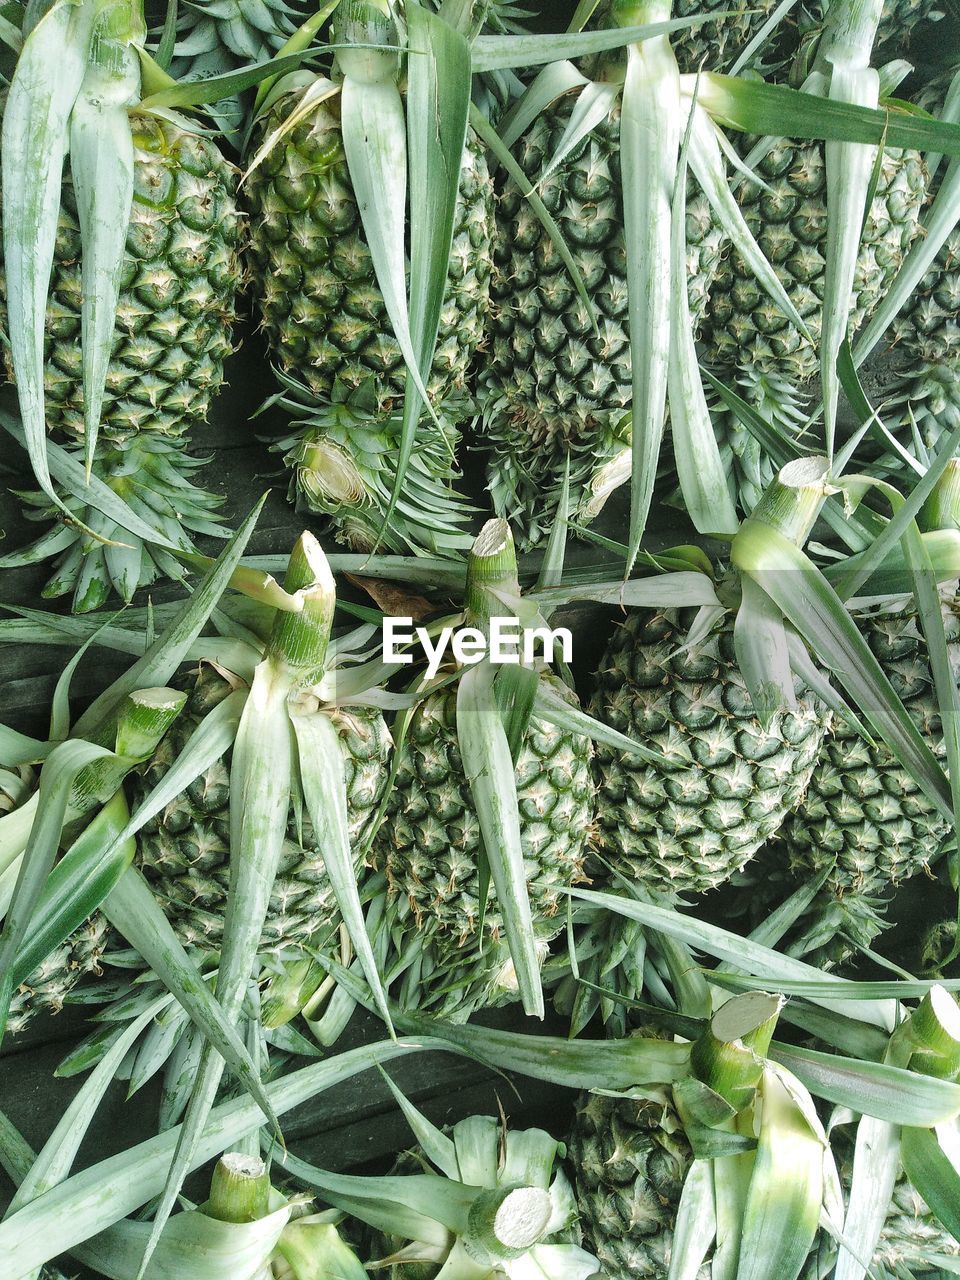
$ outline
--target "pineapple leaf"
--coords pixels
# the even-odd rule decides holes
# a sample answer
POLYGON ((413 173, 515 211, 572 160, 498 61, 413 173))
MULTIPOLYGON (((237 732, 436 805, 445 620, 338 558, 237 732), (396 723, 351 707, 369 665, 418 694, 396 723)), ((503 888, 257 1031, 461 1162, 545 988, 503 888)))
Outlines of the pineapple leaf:
POLYGON ((335 727, 328 716, 313 711, 305 716, 291 711, 290 718, 297 744, 297 758, 304 797, 314 830, 314 841, 323 854, 324 865, 352 943, 378 1005, 378 1012, 393 1035, 386 995, 364 922, 348 826, 347 799, 343 770, 343 755, 335 727))
POLYGON ((403 1113, 417 1141, 431 1162, 439 1168, 447 1178, 456 1178, 458 1173, 457 1158, 454 1142, 438 1128, 410 1102, 395 1084, 389 1074, 381 1069, 381 1074, 403 1113))
POLYGON ((737 664, 743 676, 761 724, 768 730, 779 711, 795 708, 796 702, 786 628, 782 613, 752 578, 743 578, 742 595, 734 625, 734 642, 737 664))
POLYGON ((952 1082, 921 1075, 914 1071, 886 1063, 864 1062, 840 1056, 776 1042, 771 1046, 771 1057, 795 1075, 812 1093, 837 1105, 847 1107, 859 1114, 894 1124, 928 1126, 945 1122, 960 1114, 960 1086, 952 1082))
POLYGON ((542 608, 555 608, 580 599, 625 608, 680 608, 693 607, 719 608, 720 604, 712 580, 706 573, 696 570, 680 570, 670 573, 639 580, 621 581, 588 581, 534 591, 527 595, 542 608))
POLYGON ((69 135, 68 122, 84 78, 98 7, 94 0, 79 4, 58 0, 26 37, 5 102, 0 151, 4 197, 3 234, 10 354, 16 380, 26 446, 36 479, 44 493, 62 512, 67 510, 53 488, 47 457, 44 388, 44 338, 47 298, 54 259, 62 173, 69 135))
POLYGON ((714 1176, 712 1162, 695 1158, 685 1178, 677 1212, 668 1280, 696 1280, 716 1238, 717 1226, 714 1192, 714 1176))
MULTIPOLYGON (((84 459, 88 484, 94 457, 108 368, 113 349, 116 314, 134 187, 134 150, 128 108, 139 94, 140 82, 138 62, 128 42, 110 38, 104 30, 93 42, 94 56, 86 72, 70 118, 69 150, 82 243, 82 341, 84 425, 84 459)), ((105 26, 112 10, 99 24, 105 26)))
POLYGON ((118 791, 81 833, 45 880, 37 902, 34 924, 27 939, 19 948, 12 969, 12 986, 17 989, 53 951, 96 911, 132 864, 137 847, 131 837, 116 839, 128 812, 122 791, 118 791))
POLYGON ((824 1191, 823 1169, 826 1141, 812 1106, 801 1109, 794 1096, 800 1086, 775 1066, 766 1066, 762 1077, 758 1147, 744 1207, 737 1280, 797 1280, 817 1234, 824 1191))
MULTIPOLYGON (((238 725, 230 773, 230 880, 224 919, 224 932, 217 988, 218 1017, 228 1026, 239 1019, 248 980, 257 951, 284 840, 289 806, 292 766, 291 736, 286 701, 294 680, 290 672, 267 658, 258 667, 238 725)), ((138 1272, 138 1280, 142 1278, 174 1207, 210 1114, 226 1062, 209 1038, 204 1048, 170 1169, 138 1272)), ((126 928, 136 928, 137 918, 130 917, 126 928)))
MULTIPOLYGON (((827 236, 825 286, 820 347, 820 360, 827 458, 833 460, 840 387, 837 364, 841 349, 846 340, 859 250, 872 174, 879 155, 878 149, 864 144, 833 140, 825 144, 825 160, 827 183, 827 236)), ((853 103, 868 108, 876 108, 879 94, 879 79, 876 71, 869 67, 845 65, 839 56, 833 56, 830 86, 830 100, 853 103)))
POLYGON ((621 110, 620 153, 625 238, 632 251, 627 254, 628 309, 632 379, 632 462, 628 550, 624 576, 628 576, 637 556, 648 517, 664 425, 671 340, 671 227, 672 199, 678 171, 682 119, 679 74, 675 57, 665 36, 629 47, 621 110))
POLYGON ((474 800, 482 838, 501 911, 524 1009, 530 1015, 542 1017, 544 1012, 540 973, 522 850, 515 772, 509 744, 497 707, 493 686, 495 669, 484 661, 470 668, 459 678, 456 707, 457 739, 474 800))
POLYGON ((938 1141, 936 1134, 929 1129, 911 1128, 904 1129, 901 1137, 900 1154, 906 1175, 942 1224, 956 1238, 960 1238, 960 1175, 938 1141))
POLYGON ((598 908, 611 911, 684 942, 695 950, 703 951, 774 983, 784 980, 820 981, 826 984, 823 995, 815 997, 817 1003, 868 1023, 892 1030, 896 1005, 891 1001, 871 1000, 857 1002, 852 1008, 849 996, 850 985, 840 978, 704 921, 695 919, 653 904, 594 890, 572 888, 559 890, 578 900, 598 908))
POLYGON ((188 599, 178 610, 171 624, 150 646, 138 661, 93 702, 73 728, 77 736, 97 736, 106 732, 127 695, 141 688, 165 682, 172 676, 208 621, 239 562, 266 499, 265 494, 244 521, 188 599))
POLYGON ((455 1179, 428 1173, 377 1177, 338 1174, 321 1169, 287 1153, 279 1157, 279 1163, 293 1176, 323 1192, 325 1200, 385 1233, 441 1247, 448 1243, 448 1233, 462 1234, 466 1231, 469 1209, 479 1190, 455 1179))
MULTIPOLYGON (((211 104, 237 95, 269 78, 275 79, 296 70, 309 58, 324 50, 322 45, 309 50, 278 57, 268 62, 248 67, 232 72, 199 80, 189 80, 162 87, 145 96, 140 105, 143 110, 160 113, 166 108, 187 108, 211 104)), ((141 55, 143 61, 150 55, 141 55)))
POLYGON ((697 359, 686 281, 685 207, 687 190, 687 160, 696 114, 695 107, 688 117, 673 198, 671 242, 671 266, 673 289, 670 323, 672 355, 668 367, 668 391, 674 452, 681 491, 690 518, 699 532, 724 536, 734 533, 739 523, 710 419, 697 359))
POLYGON ((94 1115, 124 1058, 141 1034, 171 1000, 168 994, 147 1004, 145 1010, 120 1033, 67 1108, 18 1188, 6 1211, 9 1217, 25 1204, 64 1181, 68 1176, 80 1145, 88 1131, 94 1115))
POLYGON ((674 764, 660 753, 644 746, 628 736, 595 719, 575 703, 570 702, 545 682, 538 681, 535 693, 534 712, 542 720, 562 730, 585 735, 594 741, 610 747, 614 750, 638 756, 659 768, 671 768, 674 764))
MULTIPOLYGON (((911 113, 903 113, 825 99, 819 95, 749 79, 724 76, 704 71, 699 77, 698 97, 702 106, 717 123, 749 134, 879 144, 894 148, 925 150, 937 148, 949 156, 960 155, 960 126, 911 113)), ((697 77, 681 76, 682 91, 692 93, 697 77)))
POLYGON ((868 1270, 867 1260, 873 1256, 893 1194, 900 1163, 900 1129, 894 1124, 865 1115, 858 1124, 851 1184, 836 1272, 837 1280, 864 1280, 868 1270))
POLYGON ((416 216, 410 217, 410 340, 417 359, 416 369, 408 369, 404 399, 402 434, 393 487, 377 541, 387 529, 401 497, 422 407, 418 370, 427 378, 433 363, 446 288, 470 102, 471 81, 469 48, 463 36, 442 20, 417 6, 407 13, 410 52, 406 106, 410 191, 417 193, 416 216))
MULTIPOLYGON (((689 1046, 660 1040, 637 1037, 601 1042, 522 1034, 472 1024, 462 1025, 394 1006, 390 1007, 394 1024, 402 1031, 419 1036, 430 1036, 457 1047, 458 1051, 499 1071, 510 1071, 580 1090, 586 1078, 594 1089, 618 1092, 646 1085, 673 1083, 689 1075, 689 1046)), ((322 963, 362 1006, 369 1008, 372 1003, 368 991, 355 975, 328 957, 319 957, 322 963)))
POLYGON ((565 34, 510 36, 489 35, 476 37, 472 45, 474 71, 478 73, 547 64, 617 49, 625 46, 664 38, 672 34, 716 19, 719 15, 697 15, 645 24, 585 32, 569 32, 565 34))
MULTIPOLYGON (((152 1274, 158 1277, 189 1275, 192 1280, 237 1280, 237 1276, 261 1276, 279 1244, 292 1212, 292 1206, 281 1201, 280 1207, 252 1222, 234 1223, 220 1221, 199 1210, 190 1210, 176 1214, 167 1225, 155 1256, 152 1274)), ((149 1229, 149 1223, 125 1220, 114 1224, 72 1252, 87 1266, 115 1280, 134 1275, 149 1229)))
POLYGON ((544 67, 524 93, 498 121, 499 134, 505 146, 512 147, 541 114, 560 97, 574 89, 582 89, 590 83, 572 62, 564 60, 544 67))
POLYGON ((69 740, 55 747, 44 763, 40 778, 40 797, 32 827, 21 858, 19 870, 0 936, 0 1041, 4 1032, 14 989, 13 974, 17 955, 28 934, 44 884, 54 864, 64 825, 75 794, 75 786, 83 770, 96 761, 116 758, 105 748, 85 741, 69 740))
POLYGON ((408 155, 404 106, 396 81, 388 78, 370 84, 345 73, 341 88, 341 126, 344 151, 376 277, 392 329, 404 358, 409 378, 438 431, 443 430, 426 388, 422 356, 411 328, 411 316, 408 308, 405 252, 408 155))
POLYGON ((222 1054, 245 1089, 279 1132, 279 1126, 249 1053, 233 1022, 226 1016, 177 938, 142 874, 132 866, 120 879, 103 904, 103 910, 108 919, 143 957, 164 985, 176 998, 206 1038, 222 1054))

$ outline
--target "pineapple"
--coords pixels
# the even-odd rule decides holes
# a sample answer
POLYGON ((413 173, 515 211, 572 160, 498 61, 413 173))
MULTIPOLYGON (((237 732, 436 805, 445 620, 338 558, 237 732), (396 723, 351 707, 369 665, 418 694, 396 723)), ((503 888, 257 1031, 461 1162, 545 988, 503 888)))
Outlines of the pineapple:
MULTIPOLYGON (((674 1224, 682 1187, 694 1157, 676 1111, 664 1094, 642 1098, 610 1097, 581 1093, 569 1143, 569 1157, 585 1243, 593 1248, 602 1263, 607 1280, 665 1276, 669 1268, 674 1224)), ((956 1258, 960 1247, 935 1219, 928 1207, 904 1177, 897 1182, 870 1273, 883 1280, 902 1275, 941 1274, 936 1266, 935 1255, 956 1258)), ((827 1272, 818 1270, 815 1248, 802 1275, 807 1280, 827 1272)), ((698 1274, 700 1280, 708 1280, 712 1268, 706 1262, 698 1274)), ((849 1186, 849 1170, 840 1170, 845 1184, 849 1186)), ((824 1236, 823 1244, 828 1248, 833 1244, 824 1236)))
MULTIPOLYGON (((779 139, 753 169, 767 188, 744 179, 736 191, 738 202, 750 227, 809 330, 812 344, 762 291, 736 251, 727 257, 713 284, 704 329, 705 361, 769 422, 794 439, 802 416, 802 388, 817 375, 823 297, 826 284, 827 222, 825 154, 821 143, 779 139)), ((867 215, 858 257, 848 330, 855 332, 878 305, 920 229, 919 218, 926 194, 926 171, 919 153, 884 150, 876 190, 867 215)), ((731 477, 743 511, 749 512, 757 496, 757 484, 744 484, 737 474, 742 468, 735 426, 726 431, 732 451, 731 477)), ((726 412, 719 414, 719 434, 724 437, 726 412)))
MULTIPOLYGON (((665 1090, 644 1098, 619 1098, 584 1093, 579 1096, 573 1128, 568 1141, 568 1155, 581 1223, 588 1245, 596 1252, 608 1280, 638 1280, 663 1277, 669 1271, 674 1223, 685 1178, 694 1157, 678 1116, 665 1090)), ((709 1280, 710 1266, 705 1263, 698 1272, 698 1280, 709 1280)))
MULTIPOLYGON (((284 374, 302 381, 318 406, 301 437, 312 452, 328 438, 341 472, 351 472, 351 484, 318 494, 300 460, 296 442, 283 442, 294 460, 293 487, 302 506, 331 516, 350 542, 365 523, 395 488, 397 431, 407 377, 396 312, 389 309, 382 290, 385 254, 370 251, 383 238, 395 238, 406 174, 398 174, 364 204, 357 196, 348 159, 351 130, 344 127, 343 112, 357 109, 355 96, 344 106, 347 86, 363 93, 367 75, 381 75, 380 90, 391 95, 399 61, 389 53, 361 54, 351 43, 398 44, 398 29, 385 4, 359 2, 342 7, 332 37, 342 46, 336 57, 340 82, 319 77, 305 88, 302 74, 290 77, 276 86, 254 132, 247 189, 250 218, 259 231, 253 242, 252 271, 260 316, 270 352, 284 374), (327 405, 345 403, 358 394, 365 398, 363 426, 355 460, 334 427, 327 437, 323 420, 327 405), (380 218, 390 226, 372 233, 380 218)), ((484 340, 490 292, 493 187, 485 156, 470 132, 460 157, 458 198, 433 363, 422 372, 434 416, 423 414, 417 431, 415 477, 404 474, 404 490, 388 522, 376 520, 375 536, 429 550, 435 515, 450 499, 456 439, 451 423, 462 414, 473 361, 484 340)), ((377 131, 402 108, 401 99, 390 96, 389 110, 364 121, 364 145, 375 153, 383 143, 377 131)), ((459 530, 453 546, 468 547, 470 538, 459 530)), ((409 215, 415 217, 418 194, 412 191, 409 215)))
MULTIPOLYGON (((401 957, 411 948, 421 953, 413 981, 412 1003, 464 1019, 479 1004, 493 1004, 517 997, 502 915, 494 898, 484 903, 480 894, 481 838, 473 799, 461 758, 456 725, 456 690, 448 687, 431 692, 417 705, 401 743, 389 811, 374 849, 375 862, 386 874, 394 935, 399 931, 401 957)), ((532 718, 515 765, 525 867, 538 951, 543 955, 564 924, 562 889, 583 879, 585 848, 593 816, 594 789, 590 771, 592 747, 587 738, 532 718)), ((570 702, 574 699, 559 680, 545 672, 541 677, 570 702)))
MULTIPOLYGON (((627 306, 627 271, 619 161, 620 106, 617 98, 607 117, 571 150, 543 181, 537 179, 555 153, 573 113, 575 101, 566 96, 538 117, 516 148, 517 160, 563 233, 596 312, 598 332, 571 279, 567 267, 529 203, 511 181, 506 184, 497 211, 499 229, 492 298, 491 358, 483 376, 483 433, 490 452, 488 480, 495 507, 517 528, 521 545, 536 545, 550 528, 566 466, 570 468, 572 509, 581 503, 580 515, 589 518, 593 487, 603 487, 603 465, 622 456, 629 439, 628 415, 632 398, 630 343, 627 306)), ((704 196, 693 193, 688 200, 686 223, 689 304, 695 328, 705 313, 712 278, 719 268, 724 236, 714 223, 704 196)))
MULTIPOLYGON (((247 190, 249 215, 258 232, 251 244, 251 268, 260 315, 270 352, 281 368, 302 378, 317 398, 329 401, 336 381, 352 393, 372 378, 379 410, 402 398, 406 370, 377 283, 344 153, 337 98, 319 101, 249 175, 247 190)), ((492 185, 485 157, 472 139, 464 149, 460 183, 460 198, 439 340, 428 388, 436 402, 464 393, 473 358, 484 337, 491 269, 492 185)), ((299 105, 301 95, 293 90, 277 99, 256 129, 259 142, 284 125, 299 105)))
MULTIPOLYGON (((801 805, 785 822, 782 832, 793 876, 804 879, 833 863, 826 886, 837 899, 840 920, 868 943, 878 928, 870 900, 884 898, 898 882, 928 868, 944 848, 950 836, 949 824, 883 744, 871 745, 838 716, 828 732, 801 805)), ((863 634, 912 718, 939 759, 946 757, 932 676, 916 614, 908 603, 896 609, 889 604, 860 620, 863 634)), ((941 608, 953 669, 960 672, 960 612, 952 589, 943 595, 941 608)))
MULTIPOLYGON (((183 452, 190 428, 206 418, 211 401, 222 385, 243 271, 240 256, 242 225, 235 198, 237 174, 209 136, 188 131, 164 117, 135 111, 130 117, 135 149, 135 189, 123 263, 114 341, 93 474, 175 544, 189 550, 193 533, 217 533, 216 500, 189 479, 198 464, 183 452)), ((46 595, 72 594, 74 610, 84 612, 103 605, 112 585, 125 600, 161 575, 183 576, 174 559, 160 547, 144 545, 78 499, 66 497, 67 506, 103 537, 135 547, 105 545, 63 522, 31 546, 5 559, 4 564, 31 562, 47 554, 59 557, 46 595)), ((70 443, 82 441, 84 424, 81 372, 81 245, 73 186, 64 181, 53 274, 47 306, 44 383, 48 427, 70 443)), ((28 517, 46 521, 59 515, 41 494, 26 494, 28 517)), ((0 295, 6 303, 4 279, 0 273, 0 295)))
MULTIPOLYGON (((147 825, 139 839, 138 862, 183 944, 207 952, 219 950, 223 934, 223 911, 229 876, 229 843, 230 755, 229 751, 147 825)), ((309 818, 291 811, 283 854, 262 939, 263 955, 295 960, 335 936, 340 921, 335 899, 325 872, 322 853, 312 842, 309 818)), ((353 707, 336 711, 335 720, 342 748, 347 787, 349 828, 352 844, 357 845, 369 827, 385 789, 390 737, 381 714, 371 708, 353 707)), ((212 667, 205 666, 180 681, 189 694, 186 708, 131 787, 134 805, 159 783, 201 721, 231 692, 234 685, 212 667)))
POLYGON ((734 658, 732 618, 716 622, 708 634, 685 643, 694 611, 631 611, 612 637, 601 661, 588 709, 601 720, 662 751, 677 767, 667 770, 600 748, 597 753, 599 850, 613 865, 645 888, 660 893, 703 893, 720 885, 748 862, 802 799, 818 759, 828 714, 798 682, 796 709, 780 712, 766 732, 761 726, 734 658))

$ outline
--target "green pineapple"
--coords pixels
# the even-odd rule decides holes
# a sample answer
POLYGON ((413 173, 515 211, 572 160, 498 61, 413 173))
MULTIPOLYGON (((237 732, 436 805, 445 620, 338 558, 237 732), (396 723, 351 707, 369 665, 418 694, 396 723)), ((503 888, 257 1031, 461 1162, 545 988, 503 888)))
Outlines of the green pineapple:
MULTIPOLYGON (((616 463, 629 443, 628 414, 632 398, 630 345, 627 304, 627 268, 619 158, 620 106, 616 97, 606 118, 564 157, 542 182, 537 179, 555 153, 574 110, 575 101, 566 96, 540 115, 514 150, 517 160, 563 233, 596 312, 597 332, 561 257, 529 203, 511 181, 506 184, 497 211, 499 229, 492 300, 491 358, 483 377, 483 431, 491 454, 487 475, 494 504, 518 530, 521 545, 538 543, 551 525, 565 469, 570 468, 571 506, 587 519, 596 511, 590 500, 606 496, 604 463, 616 463)), ((719 268, 724 236, 714 223, 704 196, 691 194, 686 217, 688 297, 695 328, 705 313, 712 279, 719 268)), ((610 67, 612 90, 617 68, 610 67)))
MULTIPOLYGON (((582 1227, 588 1244, 600 1260, 607 1280, 638 1280, 663 1277, 669 1271, 674 1225, 682 1188, 693 1158, 688 1140, 666 1090, 644 1098, 621 1098, 582 1093, 578 1099, 575 1119, 568 1143, 568 1156, 582 1227)), ((699 1280, 709 1280, 710 1266, 705 1262, 698 1274, 699 1280)))
MULTIPOLYGON (((220 949, 229 872, 230 753, 214 764, 146 826, 139 840, 138 862, 183 944, 208 952, 220 949)), ((309 817, 291 812, 281 861, 262 938, 262 954, 286 960, 302 958, 304 951, 335 936, 340 921, 335 898, 324 868, 322 851, 313 844, 309 817)), ((342 749, 347 789, 349 830, 353 846, 366 834, 385 788, 390 735, 379 711, 360 706, 335 710, 334 717, 342 749)), ((213 668, 205 666, 181 682, 190 695, 184 711, 133 785, 133 801, 138 802, 161 780, 201 721, 232 691, 233 685, 213 668)))
MULTIPOLYGON (((209 136, 193 133, 160 116, 135 111, 131 117, 135 153, 135 188, 122 271, 114 340, 93 473, 147 521, 184 549, 192 547, 191 534, 218 532, 217 500, 191 482, 197 463, 184 452, 190 428, 203 420, 223 382, 225 359, 233 349, 231 334, 243 272, 240 256, 242 225, 235 198, 237 174, 209 136)), ((112 586, 125 598, 160 575, 183 576, 174 559, 160 547, 142 544, 78 499, 67 496, 66 505, 102 537, 134 546, 106 546, 63 522, 28 548, 4 559, 4 564, 34 562, 41 554, 59 557, 47 595, 72 594, 76 612, 100 607, 112 586)), ((80 234, 72 182, 64 182, 45 334, 44 387, 48 428, 76 446, 83 439, 84 417, 81 371, 81 300, 80 234)), ((47 520, 58 515, 42 494, 25 494, 30 519, 47 520)), ((0 294, 6 302, 5 280, 0 274, 0 294)))
MULTIPOLYGON (((380 409, 403 397, 406 370, 376 280, 343 147, 337 98, 319 101, 251 173, 247 186, 250 217, 258 232, 252 242, 251 264, 259 309, 270 352, 281 367, 301 377, 318 398, 329 399, 336 380, 351 393, 372 378, 380 409)), ((428 387, 437 402, 464 392, 473 357, 483 338, 488 306, 492 231, 492 185, 483 153, 470 141, 463 153, 458 211, 439 341, 428 387)), ((278 98, 257 128, 258 142, 286 124, 302 96, 292 91, 278 98)))
MULTIPOLYGON (((760 288, 736 251, 727 256, 712 286, 704 332, 704 358, 724 381, 786 435, 796 437, 804 386, 816 377, 826 271, 827 235, 826 174, 823 144, 780 139, 754 167, 767 189, 745 179, 737 187, 737 199, 748 224, 805 323, 813 341, 808 340, 760 288)), ((925 197, 926 170, 919 153, 885 150, 880 166, 877 187, 866 218, 858 257, 848 332, 854 333, 878 305, 919 231, 919 217, 925 197)), ((756 485, 738 483, 738 441, 732 437, 732 479, 743 509, 749 511, 756 499, 756 485)), ((720 413, 720 435, 726 413, 720 413)))
MULTIPOLYGON (((569 1158, 585 1242, 599 1256, 607 1280, 632 1280, 639 1277, 664 1277, 669 1267, 675 1219, 685 1178, 694 1158, 676 1111, 664 1093, 642 1098, 608 1097, 581 1093, 569 1145, 569 1158)), ((960 1245, 942 1228, 906 1178, 898 1180, 870 1272, 880 1280, 941 1273, 932 1259, 938 1255, 956 1258, 960 1245)), ((805 1280, 821 1275, 815 1248, 803 1273, 805 1280)), ((707 1280, 711 1266, 705 1262, 697 1276, 707 1280)), ((849 1186, 849 1169, 840 1169, 845 1186, 849 1186)), ((829 1250, 832 1243, 824 1232, 821 1243, 829 1250)))
MULTIPOLYGON (((481 838, 473 799, 461 757, 456 728, 456 689, 447 687, 429 693, 416 707, 398 751, 396 777, 389 810, 375 846, 375 862, 386 873, 394 930, 400 930, 402 955, 411 945, 422 951, 413 983, 421 1008, 436 1002, 438 1011, 466 1018, 477 1003, 496 1003, 516 997, 515 977, 500 910, 494 896, 484 903, 480 893, 481 838)), ((582 880, 586 843, 593 817, 594 788, 590 772, 591 744, 586 737, 559 729, 534 717, 529 723, 515 767, 525 869, 538 951, 544 957, 549 942, 563 929, 564 888, 582 880)), ((540 677, 569 702, 574 698, 558 679, 546 673, 540 677)))
MULTIPOLYGON (((802 879, 831 865, 826 887, 836 897, 842 922, 868 943, 878 930, 869 900, 885 897, 898 882, 926 869, 943 850, 949 836, 949 824, 883 744, 870 744, 838 716, 826 736, 802 803, 781 830, 793 875, 802 879)), ((939 712, 930 666, 915 610, 907 603, 862 617, 861 630, 918 729, 939 759, 945 760, 939 712)), ((941 608, 952 666, 960 672, 960 613, 954 593, 945 593, 941 608)))
POLYGON ((829 715, 797 681, 796 709, 780 711, 766 731, 761 727, 733 652, 733 619, 725 618, 691 643, 685 642, 695 611, 630 611, 611 639, 601 661, 589 707, 599 719, 662 751, 677 767, 667 770, 599 748, 597 755, 599 849, 612 864, 647 889, 662 893, 701 893, 716 887, 738 871, 779 828, 803 797, 816 764, 829 715))
MULTIPOLYGON (((410 192, 409 213, 405 203, 406 172, 394 172, 366 203, 358 198, 350 168, 367 161, 350 148, 357 131, 358 94, 371 93, 369 77, 377 78, 377 106, 363 124, 363 146, 374 154, 384 146, 382 129, 395 144, 386 123, 405 111, 399 58, 385 51, 370 54, 350 47, 355 42, 397 46, 400 39, 397 23, 385 4, 361 1, 341 7, 332 34, 340 46, 334 78, 291 76, 276 86, 254 130, 247 192, 251 223, 258 228, 252 244, 252 271, 259 312, 271 355, 284 374, 302 381, 318 406, 301 434, 311 450, 325 438, 325 408, 362 394, 364 423, 354 459, 335 426, 328 435, 340 469, 353 472, 350 485, 318 494, 293 447, 294 488, 303 507, 331 516, 350 542, 360 527, 379 514, 395 485, 398 429, 407 377, 398 311, 387 304, 399 285, 394 251, 399 219, 416 217, 417 192, 410 192)), ((375 531, 395 547, 399 542, 430 551, 436 512, 449 505, 446 522, 455 527, 463 518, 450 494, 456 473, 454 420, 462 416, 474 358, 483 343, 489 302, 493 228, 493 187, 486 159, 471 131, 460 156, 458 198, 432 365, 421 371, 435 417, 421 412, 414 463, 387 524, 377 518, 375 531)), ((453 545, 467 547, 471 539, 458 529, 453 545)))

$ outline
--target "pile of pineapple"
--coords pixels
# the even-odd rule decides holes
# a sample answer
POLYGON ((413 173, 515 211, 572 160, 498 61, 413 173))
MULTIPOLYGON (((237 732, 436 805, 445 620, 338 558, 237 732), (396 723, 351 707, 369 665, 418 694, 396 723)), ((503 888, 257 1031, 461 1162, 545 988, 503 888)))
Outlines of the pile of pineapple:
POLYGON ((839 0, 746 6, 655 0, 328 0, 32 0, 4 11, 0 223, 6 388, 0 417, 19 476, 10 490, 40 535, 0 559, 5 570, 36 567, 59 611, 5 593, 0 642, 69 651, 52 696, 30 725, 0 723, 0 1037, 5 1049, 70 1005, 79 1027, 58 1070, 78 1091, 38 1152, 0 1110, 0 1256, 6 1278, 313 1280, 377 1270, 442 1279, 855 1280, 960 1274, 960 1041, 957 834, 960 793, 960 17, 950 0, 839 0), (381 1175, 330 1173, 286 1146, 283 1117, 338 1083, 378 1069, 415 1142, 381 1175), (551 1133, 482 1114, 439 1129, 392 1082, 389 1063, 429 1049, 506 1070, 533 1100, 541 1081, 568 1091, 551 1133), (251 554, 264 502, 239 511, 220 457, 202 456, 204 428, 248 360, 274 388, 265 403, 244 403, 230 430, 263 447, 263 488, 283 472, 302 532, 293 544, 251 554), (155 1099, 155 1137, 74 1172, 108 1087, 155 1099), (519 637, 504 659, 489 647, 504 617, 519 637), (385 636, 399 618, 421 637, 391 651, 385 636), (97 680, 98 654, 123 674, 97 680))

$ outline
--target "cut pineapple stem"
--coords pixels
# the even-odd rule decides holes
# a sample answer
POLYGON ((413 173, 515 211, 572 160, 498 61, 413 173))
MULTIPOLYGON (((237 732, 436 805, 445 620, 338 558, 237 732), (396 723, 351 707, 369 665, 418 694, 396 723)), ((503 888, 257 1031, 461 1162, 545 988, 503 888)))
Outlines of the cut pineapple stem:
POLYGON ((319 542, 310 532, 304 531, 291 553, 283 590, 302 601, 299 612, 280 612, 276 617, 267 652, 268 659, 281 667, 305 676, 321 672, 326 658, 336 606, 336 591, 334 578, 319 542))
POLYGON ((99 803, 109 800, 133 766, 150 756, 182 709, 186 700, 185 695, 170 689, 153 689, 130 693, 119 710, 113 743, 100 743, 111 747, 111 754, 93 761, 80 770, 72 787, 66 818, 70 821, 86 814, 99 803))
POLYGON ((829 465, 825 457, 810 457, 796 460, 785 465, 765 491, 752 514, 751 520, 767 525, 798 545, 802 545, 811 531, 824 501, 832 489, 828 481, 829 465))
POLYGON ((471 1206, 468 1219, 468 1230, 463 1242, 468 1252, 480 1261, 495 1259, 508 1260, 519 1257, 536 1244, 547 1231, 553 1211, 553 1203, 547 1190, 537 1187, 500 1187, 482 1192, 471 1206))
POLYGON ((752 992, 732 999, 724 1004, 713 1017, 707 1030, 691 1045, 691 1065, 694 1075, 738 1110, 750 1104, 761 1077, 763 1066, 762 1059, 768 1049, 783 1003, 782 998, 759 992, 752 992))
POLYGON ((266 1166, 261 1158, 230 1151, 222 1156, 212 1175, 210 1197, 202 1211, 207 1216, 223 1222, 238 1224, 258 1221, 269 1213, 270 1179, 266 1166))
POLYGON ((483 628, 502 608, 493 592, 499 591, 519 596, 518 570, 515 546, 509 526, 505 520, 496 518, 486 523, 474 543, 468 558, 466 579, 465 612, 470 624, 483 628))
POLYGON ((137 691, 131 694, 121 715, 116 734, 116 750, 119 755, 137 759, 141 759, 152 753, 185 704, 187 694, 168 688, 154 688, 137 691))
POLYGON ((960 529, 960 459, 952 458, 947 464, 932 491, 918 514, 918 523, 923 531, 940 531, 952 529, 960 529))

